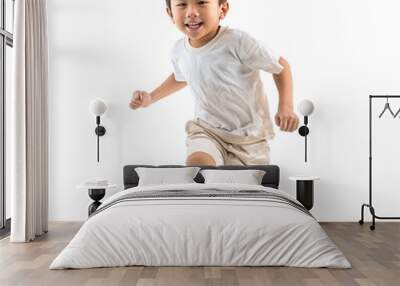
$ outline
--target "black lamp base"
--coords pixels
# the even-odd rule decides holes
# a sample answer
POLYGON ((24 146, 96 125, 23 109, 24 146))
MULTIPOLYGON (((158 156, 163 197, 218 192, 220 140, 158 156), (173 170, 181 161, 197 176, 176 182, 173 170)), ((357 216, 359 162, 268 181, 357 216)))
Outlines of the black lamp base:
POLYGON ((306 126, 301 126, 298 131, 301 136, 303 136, 303 137, 308 135, 309 133, 309 128, 306 126))
POLYGON ((96 127, 95 130, 95 134, 99 136, 104 136, 106 132, 106 129, 102 126, 100 125, 96 127))

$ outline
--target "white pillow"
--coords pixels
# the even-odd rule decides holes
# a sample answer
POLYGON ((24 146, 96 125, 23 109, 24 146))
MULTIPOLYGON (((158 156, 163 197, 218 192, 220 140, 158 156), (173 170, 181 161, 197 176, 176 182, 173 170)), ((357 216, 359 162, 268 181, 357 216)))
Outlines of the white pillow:
POLYGON ((231 183, 242 184, 257 185, 261 185, 264 176, 266 172, 262 170, 223 170, 211 169, 201 170, 200 172, 204 178, 206 183, 231 183))
POLYGON ((174 167, 158 168, 136 167, 135 170, 138 174, 139 178, 138 186, 153 185, 177 184, 190 183, 196 183, 194 179, 201 168, 197 167, 182 167, 176 168, 174 167))

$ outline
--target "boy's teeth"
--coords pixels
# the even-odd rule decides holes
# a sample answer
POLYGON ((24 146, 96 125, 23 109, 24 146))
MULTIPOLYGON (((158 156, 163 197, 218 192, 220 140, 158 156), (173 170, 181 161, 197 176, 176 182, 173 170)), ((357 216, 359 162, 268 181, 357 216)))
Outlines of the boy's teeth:
POLYGON ((201 24, 202 23, 197 23, 199 24, 188 24, 188 26, 191 30, 192 29, 196 30, 200 28, 201 24))

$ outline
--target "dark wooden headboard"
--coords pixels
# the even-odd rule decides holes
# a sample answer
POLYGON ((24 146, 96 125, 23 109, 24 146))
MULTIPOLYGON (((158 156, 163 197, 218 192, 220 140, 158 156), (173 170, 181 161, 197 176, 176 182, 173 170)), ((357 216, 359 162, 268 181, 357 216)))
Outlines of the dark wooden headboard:
MULTIPOLYGON (((233 170, 247 170, 251 169, 262 170, 267 171, 262 180, 262 186, 270 187, 278 189, 279 185, 280 171, 278 166, 274 165, 260 165, 238 166, 231 166, 228 165, 224 166, 197 166, 203 169, 210 169, 233 170)), ((183 165, 125 165, 123 171, 123 175, 124 189, 135 187, 138 185, 139 177, 134 169, 137 167, 160 168, 170 167, 171 168, 173 167, 177 168, 188 167, 183 165)), ((204 179, 200 173, 193 179, 198 183, 204 183, 204 179)))

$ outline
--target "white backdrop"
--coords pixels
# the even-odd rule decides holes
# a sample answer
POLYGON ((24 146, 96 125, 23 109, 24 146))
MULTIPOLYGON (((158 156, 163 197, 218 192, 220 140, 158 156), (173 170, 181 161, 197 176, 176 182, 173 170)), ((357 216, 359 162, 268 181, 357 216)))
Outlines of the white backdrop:
MULTIPOLYGON (((133 89, 152 90, 172 72, 169 54, 173 44, 182 35, 171 23, 165 12, 164 0, 141 1, 119 0, 52 0, 48 2, 50 58, 50 86, 49 99, 50 121, 50 220, 85 220, 90 202, 86 191, 75 189, 77 184, 91 178, 106 178, 122 187, 122 167, 126 164, 185 164, 185 122, 193 117, 193 102, 189 89, 185 89, 145 109, 134 111, 127 108, 133 89), (89 102, 96 97, 104 98, 110 108, 101 120, 108 132, 100 141, 100 165, 96 161, 95 119, 88 111, 89 102)), ((398 35, 400 2, 393 0, 376 1, 372 0, 298 1, 283 0, 277 1, 254 0, 250 1, 230 0, 231 10, 223 24, 246 31, 265 42, 289 61, 293 71, 296 103, 305 98, 313 100, 316 106, 314 114, 310 117, 309 162, 304 164, 304 140, 298 134, 278 132, 272 144, 272 163, 281 166, 281 188, 294 195, 295 183, 288 180, 288 176, 301 174, 321 176, 315 187, 315 205, 312 212, 320 221, 354 221, 359 219, 360 205, 368 200, 368 94, 400 93, 400 39, 398 35)), ((378 215, 397 215, 400 191, 396 189, 399 152, 394 153, 400 138, 400 119, 383 119, 378 122, 380 132, 373 136, 377 143, 374 149, 377 159, 374 194, 378 215)), ((273 115, 277 106, 277 93, 271 75, 263 74, 273 115)), ((385 104, 377 101, 375 115, 379 113, 385 104)), ((400 100, 392 103, 396 110, 400 107, 400 100)))

